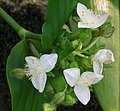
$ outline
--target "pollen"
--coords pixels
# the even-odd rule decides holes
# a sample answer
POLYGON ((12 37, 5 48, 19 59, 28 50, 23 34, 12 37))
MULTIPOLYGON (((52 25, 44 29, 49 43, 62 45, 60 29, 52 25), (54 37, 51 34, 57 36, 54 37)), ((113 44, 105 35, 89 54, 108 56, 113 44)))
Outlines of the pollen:
POLYGON ((27 63, 25 66, 26 67, 28 67, 27 63))
POLYGON ((32 59, 32 63, 34 63, 34 59, 32 59))
POLYGON ((39 74, 42 74, 42 72, 39 72, 39 74))
POLYGON ((81 15, 84 16, 84 11, 82 11, 81 15))
POLYGON ((30 75, 27 73, 24 75, 27 77, 30 75))
POLYGON ((40 65, 41 64, 37 64, 38 68, 40 65))
POLYGON ((91 23, 94 24, 94 22, 91 23))
POLYGON ((98 16, 98 20, 99 19, 102 17, 98 16))

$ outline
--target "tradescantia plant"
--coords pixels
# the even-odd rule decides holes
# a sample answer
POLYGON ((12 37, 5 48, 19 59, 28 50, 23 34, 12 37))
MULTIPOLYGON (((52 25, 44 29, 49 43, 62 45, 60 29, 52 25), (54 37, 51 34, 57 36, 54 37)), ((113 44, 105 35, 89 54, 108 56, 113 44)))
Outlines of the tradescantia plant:
POLYGON ((104 77, 103 72, 103 68, 110 67, 113 61, 115 61, 113 52, 109 49, 105 49, 104 45, 97 45, 95 49, 93 48, 96 44, 102 37, 106 37, 106 39, 112 35, 114 30, 112 27, 111 23, 108 19, 109 15, 105 13, 95 13, 90 9, 88 9, 85 5, 81 3, 76 0, 71 1, 69 0, 59 0, 55 1, 53 0, 49 0, 45 23, 44 24, 42 30, 42 34, 33 33, 25 29, 19 25, 0 7, 0 15, 17 33, 22 40, 13 48, 9 57, 7 61, 7 78, 11 94, 12 100, 12 111, 53 111, 57 110, 57 105, 61 104, 66 105, 72 105, 78 101, 85 105, 89 102, 90 98, 90 90, 94 84, 98 84, 103 81, 104 77))

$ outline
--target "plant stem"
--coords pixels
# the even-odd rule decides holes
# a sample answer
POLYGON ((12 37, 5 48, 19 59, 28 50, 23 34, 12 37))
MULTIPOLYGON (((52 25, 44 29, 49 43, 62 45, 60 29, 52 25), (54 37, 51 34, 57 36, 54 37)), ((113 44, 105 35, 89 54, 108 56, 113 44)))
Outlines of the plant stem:
MULTIPOLYGON (((15 22, 13 18, 11 18, 0 6, 0 16, 13 28, 18 34, 20 30, 23 29, 17 22, 15 22)), ((22 39, 22 38, 21 37, 21 39, 22 39)))
POLYGON ((0 15, 10 26, 14 29, 21 39, 25 38, 30 39, 41 40, 41 36, 43 35, 39 34, 33 33, 27 30, 22 27, 12 18, 0 7, 0 15))
POLYGON ((96 44, 96 42, 101 38, 99 37, 98 37, 93 40, 91 42, 86 48, 81 51, 84 52, 88 50, 96 44))

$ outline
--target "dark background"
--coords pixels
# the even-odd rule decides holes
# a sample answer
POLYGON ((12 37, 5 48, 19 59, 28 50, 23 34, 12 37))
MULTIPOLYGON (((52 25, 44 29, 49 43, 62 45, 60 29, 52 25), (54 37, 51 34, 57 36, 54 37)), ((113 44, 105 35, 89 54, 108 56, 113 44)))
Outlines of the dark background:
MULTIPOLYGON (((18 36, 12 28, 0 17, 0 111, 11 111, 11 99, 9 89, 6 78, 6 63, 8 55, 9 55, 12 48, 16 43, 20 41, 19 37, 18 36)), ((20 25, 28 30, 33 31, 31 32, 41 33, 41 29, 42 25, 44 22, 45 13, 47 5, 45 4, 39 4, 39 5, 28 3, 21 3, 13 2, 9 3, 1 1, 0 2, 0 6, 11 16, 17 21, 20 25)), ((92 95, 90 102, 85 106, 83 105, 79 102, 76 104, 72 106, 67 107, 63 106, 62 105, 58 106, 58 111, 102 111, 102 110, 93 92, 91 92, 91 97, 92 95)))

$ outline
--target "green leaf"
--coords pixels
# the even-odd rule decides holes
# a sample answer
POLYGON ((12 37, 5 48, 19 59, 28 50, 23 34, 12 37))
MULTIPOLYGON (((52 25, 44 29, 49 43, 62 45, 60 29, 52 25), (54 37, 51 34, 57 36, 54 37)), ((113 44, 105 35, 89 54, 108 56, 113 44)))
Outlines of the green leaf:
POLYGON ((71 52, 75 50, 72 45, 70 41, 67 39, 66 39, 62 41, 61 45, 62 49, 59 54, 59 59, 61 60, 68 56, 71 52))
POLYGON ((59 33, 60 30, 65 23, 67 21, 75 7, 77 3, 77 0, 49 0, 48 5, 46 20, 43 26, 42 31, 43 32, 42 41, 43 48, 46 48, 44 49, 50 48, 54 41, 57 37, 59 33))
POLYGON ((102 81, 97 85, 94 87, 98 100, 99 100, 102 107, 104 111, 120 111, 119 106, 119 85, 120 63, 120 52, 119 48, 120 44, 120 40, 119 27, 120 29, 119 23, 120 19, 119 21, 119 0, 113 0, 109 1, 105 1, 108 2, 108 6, 109 12, 108 12, 111 16, 112 17, 111 21, 114 25, 115 27, 115 31, 112 36, 113 37, 109 38, 105 39, 106 38, 101 39, 100 43, 98 45, 101 43, 105 43, 106 44, 106 48, 112 50, 114 54, 115 58, 115 62, 114 62, 112 67, 110 68, 105 68, 104 71, 104 77, 102 81), (114 2, 114 4, 111 3, 114 2))
POLYGON ((43 94, 40 94, 33 86, 31 82, 32 81, 30 81, 26 78, 20 79, 14 78, 16 77, 11 76, 10 72, 15 69, 18 68, 24 68, 25 61, 24 58, 28 55, 30 55, 29 48, 28 50, 27 44, 25 40, 23 40, 17 44, 12 50, 10 56, 8 57, 7 64, 7 68, 6 66, 7 72, 6 70, 7 74, 7 77, 8 83, 10 90, 12 101, 12 111, 42 111, 42 104, 40 104, 44 101, 40 98, 43 98, 43 94))

